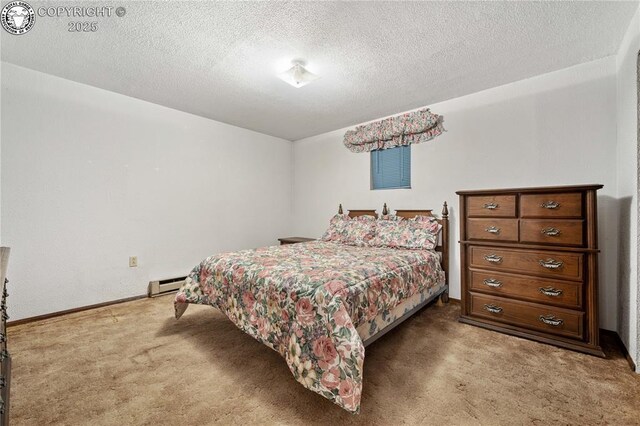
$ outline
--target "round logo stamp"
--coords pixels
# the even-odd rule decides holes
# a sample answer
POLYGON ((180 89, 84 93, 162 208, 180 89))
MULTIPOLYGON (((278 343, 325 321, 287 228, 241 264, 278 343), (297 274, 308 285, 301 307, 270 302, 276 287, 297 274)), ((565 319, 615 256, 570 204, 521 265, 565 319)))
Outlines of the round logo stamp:
POLYGON ((35 23, 35 13, 32 7, 27 3, 23 1, 12 1, 5 5, 1 12, 0 19, 3 28, 8 32, 15 35, 21 35, 31 30, 35 23))

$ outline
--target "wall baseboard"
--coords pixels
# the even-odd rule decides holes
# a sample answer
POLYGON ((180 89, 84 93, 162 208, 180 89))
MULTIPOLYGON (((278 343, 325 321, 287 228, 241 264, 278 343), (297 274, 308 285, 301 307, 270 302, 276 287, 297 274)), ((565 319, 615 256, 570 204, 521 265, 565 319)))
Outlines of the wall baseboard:
POLYGON ((141 299, 149 297, 145 294, 106 302, 90 305, 70 309, 21 319, 7 322, 7 327, 10 327, 33 322, 52 318, 65 315, 79 312, 108 306, 141 299))
MULTIPOLYGON (((30 317, 8 322, 6 326, 10 327, 33 322, 52 318, 65 315, 88 310, 94 309, 141 299, 151 297, 147 295, 140 295, 127 298, 119 299, 111 301, 64 310, 36 316, 30 317)), ((460 299, 450 298, 449 301, 454 304, 460 304, 460 299)))

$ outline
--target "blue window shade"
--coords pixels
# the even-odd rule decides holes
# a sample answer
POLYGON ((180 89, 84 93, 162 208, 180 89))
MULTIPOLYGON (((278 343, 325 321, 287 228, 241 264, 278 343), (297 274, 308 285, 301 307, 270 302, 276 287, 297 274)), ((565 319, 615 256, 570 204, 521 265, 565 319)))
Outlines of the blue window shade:
POLYGON ((410 188, 411 165, 411 146, 407 145, 381 150, 377 150, 371 151, 371 189, 377 189, 410 188))

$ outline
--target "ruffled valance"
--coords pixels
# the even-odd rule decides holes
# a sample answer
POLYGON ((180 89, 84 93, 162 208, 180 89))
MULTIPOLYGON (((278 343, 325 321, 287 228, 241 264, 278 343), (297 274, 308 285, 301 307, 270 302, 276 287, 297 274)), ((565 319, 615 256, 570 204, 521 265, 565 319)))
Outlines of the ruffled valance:
POLYGON ((425 142, 438 136, 444 132, 443 117, 439 115, 431 113, 429 109, 423 109, 359 126, 346 132, 344 138, 344 145, 353 152, 368 152, 373 150, 384 149, 425 142))

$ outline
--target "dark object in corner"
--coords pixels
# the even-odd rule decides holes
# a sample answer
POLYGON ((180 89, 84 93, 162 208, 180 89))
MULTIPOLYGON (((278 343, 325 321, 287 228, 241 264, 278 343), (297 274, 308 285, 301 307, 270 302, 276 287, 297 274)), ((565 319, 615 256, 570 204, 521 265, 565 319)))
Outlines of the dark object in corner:
POLYGON ((0 418, 0 426, 7 426, 9 422, 10 394, 11 370, 11 357, 8 351, 6 322, 8 318, 7 309, 7 296, 8 298, 7 285, 8 281, 6 278, 10 248, 8 247, 0 247, 0 279, 2 283, 2 296, 0 308, 0 315, 1 319, 0 328, 0 418))

